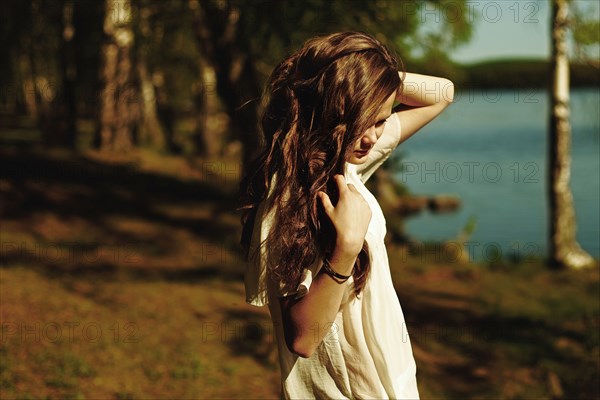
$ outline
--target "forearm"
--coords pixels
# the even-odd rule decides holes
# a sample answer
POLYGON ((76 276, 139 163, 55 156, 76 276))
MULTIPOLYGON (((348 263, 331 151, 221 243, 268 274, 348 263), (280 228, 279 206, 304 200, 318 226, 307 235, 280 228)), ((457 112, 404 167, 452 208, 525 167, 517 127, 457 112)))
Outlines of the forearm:
POLYGON ((403 89, 396 97, 396 101, 405 105, 412 107, 436 106, 437 105, 444 106, 453 101, 454 95, 454 86, 452 82, 445 78, 438 77, 413 73, 405 73, 399 72, 401 80, 404 74, 403 89))
MULTIPOLYGON (((284 303, 284 321, 286 325, 286 340, 289 349, 302 357, 309 357, 332 328, 343 297, 346 285, 337 281, 326 273, 322 271, 312 281, 309 292, 297 301, 289 301, 284 303)), ((334 252, 330 260, 331 267, 340 274, 350 275, 357 256, 338 255, 334 252)))

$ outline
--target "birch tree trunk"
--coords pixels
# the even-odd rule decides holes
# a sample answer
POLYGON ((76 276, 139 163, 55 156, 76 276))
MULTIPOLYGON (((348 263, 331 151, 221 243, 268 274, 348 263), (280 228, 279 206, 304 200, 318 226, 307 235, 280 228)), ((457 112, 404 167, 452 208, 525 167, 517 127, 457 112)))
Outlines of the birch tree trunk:
POLYGON ((152 72, 148 67, 149 39, 152 33, 150 19, 156 11, 149 3, 139 3, 139 25, 138 36, 143 44, 138 45, 137 66, 137 71, 139 79, 140 99, 140 111, 141 115, 139 140, 141 145, 148 145, 154 149, 160 151, 165 149, 165 136, 157 112, 157 94, 152 79, 152 72))
POLYGON ((102 48, 102 58, 101 77, 102 83, 99 120, 100 148, 105 151, 127 152, 134 147, 134 132, 139 110, 137 100, 139 92, 136 88, 132 58, 132 49, 134 38, 132 27, 132 15, 131 0, 106 0, 105 4, 104 31, 105 36, 102 48))
POLYGON ((147 68, 145 57, 143 53, 138 61, 138 74, 140 79, 141 93, 141 112, 142 116, 141 121, 141 142, 149 145, 156 150, 164 150, 165 146, 165 140, 162 128, 159 120, 157 116, 157 99, 156 92, 147 68))
POLYGON ((569 65, 566 39, 568 19, 568 5, 567 0, 553 0, 551 28, 552 39, 551 72, 551 99, 548 166, 549 213, 550 243, 550 266, 557 268, 581 268, 595 265, 594 259, 580 247, 576 240, 576 221, 572 195, 569 186, 571 159, 571 136, 569 100, 569 65))
POLYGON ((219 115, 217 104, 218 98, 216 91, 216 74, 212 66, 205 62, 201 62, 200 66, 201 83, 195 94, 196 122, 194 137, 198 155, 211 159, 219 155, 223 149, 223 139, 224 133, 220 132, 218 119, 219 115))

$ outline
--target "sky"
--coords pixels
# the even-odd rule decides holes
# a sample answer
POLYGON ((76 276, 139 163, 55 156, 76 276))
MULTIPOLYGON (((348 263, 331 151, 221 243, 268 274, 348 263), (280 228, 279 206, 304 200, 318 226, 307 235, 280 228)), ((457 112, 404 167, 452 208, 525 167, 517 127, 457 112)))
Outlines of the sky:
MULTIPOLYGON (((474 21, 474 30, 471 40, 466 44, 453 51, 450 56, 455 61, 461 63, 471 63, 486 60, 504 58, 548 58, 550 53, 550 33, 549 29, 550 5, 548 0, 500 0, 496 1, 488 0, 467 0, 467 17, 474 21)), ((600 12, 600 3, 596 0, 575 0, 576 5, 596 14, 597 19, 600 12)), ((424 13, 423 17, 427 24, 435 23, 435 19, 440 17, 432 13, 424 13)), ((450 15, 452 11, 449 5, 447 10, 441 10, 441 16, 450 15)))

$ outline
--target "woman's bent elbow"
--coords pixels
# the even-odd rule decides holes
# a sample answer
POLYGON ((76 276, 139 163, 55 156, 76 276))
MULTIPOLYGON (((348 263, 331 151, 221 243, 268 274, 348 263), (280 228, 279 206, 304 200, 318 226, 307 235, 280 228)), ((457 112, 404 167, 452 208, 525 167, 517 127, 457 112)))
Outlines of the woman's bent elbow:
POLYGON ((448 104, 453 102, 454 100, 455 94, 455 90, 454 83, 448 79, 444 79, 443 87, 442 89, 442 93, 443 101, 448 104))
POLYGON ((287 346, 290 352, 303 358, 310 358, 315 351, 317 347, 306 338, 299 337, 287 342, 287 346))

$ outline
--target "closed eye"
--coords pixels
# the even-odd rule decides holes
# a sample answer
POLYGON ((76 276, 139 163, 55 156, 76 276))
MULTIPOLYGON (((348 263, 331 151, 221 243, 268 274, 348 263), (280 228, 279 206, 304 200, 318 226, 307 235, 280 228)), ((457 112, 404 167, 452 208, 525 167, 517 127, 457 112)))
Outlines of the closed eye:
POLYGON ((387 121, 387 119, 382 120, 378 121, 375 125, 376 128, 378 128, 384 125, 387 121))

